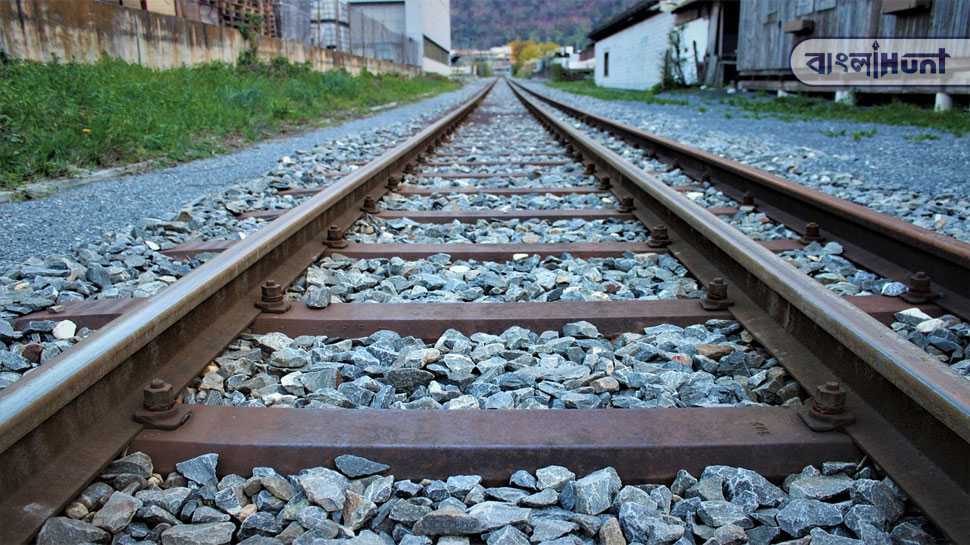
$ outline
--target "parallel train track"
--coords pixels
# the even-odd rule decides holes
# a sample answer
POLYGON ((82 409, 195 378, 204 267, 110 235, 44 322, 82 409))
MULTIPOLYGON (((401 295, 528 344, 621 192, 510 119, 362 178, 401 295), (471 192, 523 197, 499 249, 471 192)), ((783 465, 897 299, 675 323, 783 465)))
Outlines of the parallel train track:
POLYGON ((473 471, 494 482, 516 469, 558 464, 584 472, 611 464, 625 480, 670 481, 680 469, 698 470, 713 464, 744 466, 776 479, 821 461, 868 456, 886 471, 954 543, 968 543, 970 524, 964 510, 970 503, 970 391, 966 381, 885 327, 895 313, 914 305, 887 296, 839 297, 780 260, 776 254, 801 243, 751 240, 719 219, 737 209, 704 209, 593 139, 549 108, 609 131, 741 201, 745 192, 773 219, 803 234, 807 223, 821 224, 820 236, 843 243, 848 258, 888 278, 906 280, 919 270, 929 272, 935 296, 917 304, 928 313, 950 312, 968 319, 965 279, 970 265, 969 247, 744 167, 581 111, 509 82, 523 109, 492 114, 481 106, 494 84, 392 150, 326 188, 293 191, 307 200, 292 210, 255 212, 250 215, 273 221, 244 241, 191 243, 168 252, 177 258, 211 251, 219 254, 151 300, 95 301, 22 319, 65 318, 99 329, 93 336, 0 394, 0 543, 26 543, 124 448, 150 453, 158 471, 172 471, 176 462, 208 452, 220 453, 220 471, 241 472, 262 464, 293 472, 349 452, 390 463, 397 478, 436 478, 473 471), (352 411, 214 406, 181 403, 161 412, 169 397, 194 383, 202 370, 244 332, 353 338, 384 329, 433 341, 453 327, 465 334, 502 332, 515 325, 541 332, 586 319, 608 338, 658 324, 691 325, 713 319, 737 320, 814 398, 799 412, 783 406, 548 411, 352 411), (295 300, 287 310, 279 297, 315 263, 335 253, 354 259, 423 258, 446 252, 454 258, 504 262, 524 255, 556 256, 566 252, 580 259, 651 253, 675 257, 707 291, 706 307, 697 298, 550 302, 333 304, 320 311, 295 300), (650 230, 649 240, 630 242, 467 244, 356 243, 344 240, 344 233, 363 217, 391 221, 405 217, 420 222, 532 219, 637 220, 650 230), (510 166, 500 177, 522 181, 502 188, 476 187, 475 180, 496 175, 447 170, 479 150, 462 142, 462 128, 490 125, 530 116, 558 142, 553 150, 515 154, 516 141, 499 144, 507 158, 478 166, 510 166), (621 205, 616 209, 386 211, 377 206, 388 195, 416 196, 474 194, 510 197, 539 193, 565 196, 606 194, 621 205), (599 185, 540 187, 529 181, 545 168, 578 163, 599 185), (462 187, 431 187, 419 180, 462 180, 462 187))

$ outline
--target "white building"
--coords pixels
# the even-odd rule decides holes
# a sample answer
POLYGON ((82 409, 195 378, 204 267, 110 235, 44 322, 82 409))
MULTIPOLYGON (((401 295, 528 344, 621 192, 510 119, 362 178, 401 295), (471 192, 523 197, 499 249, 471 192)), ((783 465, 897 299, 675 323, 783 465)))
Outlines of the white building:
POLYGON ((673 26, 674 15, 660 11, 658 1, 645 1, 636 5, 594 29, 589 36, 595 43, 595 82, 596 86, 636 90, 647 90, 663 81, 663 62, 667 49, 668 35, 673 26))
POLYGON ((736 35, 737 20, 735 15, 732 29, 719 0, 689 0, 669 1, 647 0, 640 3, 601 24, 588 35, 595 43, 595 82, 597 86, 636 90, 646 90, 663 83, 665 63, 672 79, 682 85, 693 85, 701 83, 720 84, 715 74, 723 75, 723 68, 715 73, 716 66, 725 56, 719 49, 724 40, 719 37, 733 31, 736 35))
POLYGON ((451 73, 450 61, 451 41, 450 0, 349 0, 351 51, 356 54, 378 58, 400 63, 421 66, 424 71, 446 75, 451 73))
POLYGON ((318 47, 343 51, 350 51, 350 39, 349 14, 347 0, 310 0, 310 43, 318 47))

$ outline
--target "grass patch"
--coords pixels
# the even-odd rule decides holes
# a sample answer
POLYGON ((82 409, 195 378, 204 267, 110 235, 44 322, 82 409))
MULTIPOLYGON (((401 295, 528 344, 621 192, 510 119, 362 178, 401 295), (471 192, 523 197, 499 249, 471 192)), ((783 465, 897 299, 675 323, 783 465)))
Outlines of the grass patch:
POLYGON ((546 83, 550 87, 575 94, 583 95, 606 100, 618 100, 635 101, 650 104, 688 106, 688 100, 679 99, 661 98, 651 91, 635 91, 597 87, 593 81, 589 80, 579 81, 556 81, 546 83))
POLYGON ((906 139, 912 142, 919 142, 939 140, 941 136, 931 133, 921 133, 914 135, 908 135, 904 137, 906 139))
MULTIPOLYGON (((959 136, 970 132, 970 112, 953 110, 948 112, 937 112, 900 102, 868 107, 853 106, 822 99, 800 96, 793 96, 753 100, 746 97, 733 96, 722 102, 755 115, 766 114, 785 120, 841 120, 865 123, 922 127, 944 131, 959 136)), ((857 140, 873 135, 863 134, 857 138, 853 132, 853 138, 857 140)))
POLYGON ((401 102, 458 88, 459 84, 437 77, 404 78, 397 76, 351 75, 341 71, 322 73, 280 59, 271 63, 236 66, 218 63, 160 71, 107 58, 95 64, 42 64, 26 62, 0 62, 0 187, 11 188, 34 179, 72 175, 82 168, 98 168, 155 159, 182 161, 211 155, 296 128, 319 126, 391 102, 401 102))

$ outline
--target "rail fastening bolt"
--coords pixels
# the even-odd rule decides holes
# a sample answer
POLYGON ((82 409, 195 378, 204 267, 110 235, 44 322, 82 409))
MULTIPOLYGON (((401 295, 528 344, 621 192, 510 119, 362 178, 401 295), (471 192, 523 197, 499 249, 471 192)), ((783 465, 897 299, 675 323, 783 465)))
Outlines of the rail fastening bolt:
POLYGON ((700 302, 702 307, 706 310, 723 310, 733 305, 733 301, 728 298, 728 283, 721 277, 716 277, 709 282, 707 286, 707 292, 705 296, 700 302))
POLYGON ((839 415, 845 413, 846 393, 839 382, 835 381, 831 381, 817 387, 815 396, 813 397, 812 410, 815 414, 825 416, 839 415))
POLYGON ((611 178, 608 176, 603 176, 599 178, 598 189, 603 190, 609 190, 611 187, 611 178))
POLYGON ((167 411, 175 405, 175 398, 172 385, 159 378, 154 378, 143 390, 143 409, 155 412, 167 411))
POLYGON ((331 225, 328 229, 325 244, 332 248, 345 248, 348 244, 347 240, 345 239, 343 231, 336 225, 331 225))
POLYGON ((596 165, 592 162, 590 161, 585 163, 585 174, 587 175, 591 175, 595 174, 596 170, 596 165))
POLYGON ((810 222, 805 225, 805 230, 804 234, 800 240, 805 243, 817 242, 822 240, 820 229, 818 224, 814 222, 810 222))
POLYGON ((255 305, 266 313, 283 313, 290 309, 291 304, 285 300, 285 294, 282 286, 278 283, 272 280, 266 280, 260 287, 260 299, 255 305))
POLYGON ((634 198, 628 196, 622 198, 617 209, 618 212, 623 213, 631 213, 635 208, 634 198))
POLYGON ((396 189, 401 182, 401 178, 398 176, 389 176, 387 183, 387 188, 391 190, 396 189))
POLYGON ((371 196, 366 196, 362 207, 362 211, 369 214, 374 214, 378 213, 377 205, 375 199, 371 196))
POLYGON ((669 237, 668 228, 664 225, 655 225, 650 231, 650 236, 647 242, 648 246, 655 248, 660 248, 668 246, 672 242, 669 237))
POLYGON ((910 275, 908 279, 908 291, 901 296, 906 301, 912 303, 925 303, 933 300, 939 295, 932 290, 932 280, 929 274, 923 271, 919 271, 910 275))
POLYGON ((749 192, 745 192, 742 197, 741 202, 742 206, 755 206, 755 201, 754 196, 749 192))

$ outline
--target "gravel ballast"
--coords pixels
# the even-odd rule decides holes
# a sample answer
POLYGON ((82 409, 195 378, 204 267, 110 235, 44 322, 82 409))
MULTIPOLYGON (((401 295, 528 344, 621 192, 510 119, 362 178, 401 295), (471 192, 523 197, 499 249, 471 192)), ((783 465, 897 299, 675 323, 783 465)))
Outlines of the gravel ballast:
POLYGON ((164 476, 156 472, 150 455, 137 451, 117 460, 59 516, 48 520, 37 538, 36 545, 132 543, 171 545, 338 545, 468 545, 475 542, 490 545, 622 545, 637 543, 645 545, 731 545, 781 543, 807 545, 938 544, 939 532, 915 508, 895 482, 864 463, 831 461, 808 467, 776 484, 750 469, 721 465, 708 466, 696 476, 682 469, 669 483, 624 483, 614 468, 606 467, 582 476, 561 465, 510 472, 506 482, 488 483, 475 474, 450 476, 446 479, 396 480, 393 467, 351 454, 338 455, 331 464, 284 475, 269 467, 254 467, 247 476, 219 472, 219 454, 209 453, 177 463, 177 470, 164 476))
POLYGON ((542 243, 619 242, 642 242, 648 239, 649 233, 641 222, 633 220, 596 220, 590 221, 577 219, 559 220, 552 222, 545 220, 478 220, 472 224, 456 221, 445 224, 419 223, 406 218, 386 220, 370 216, 357 221, 346 234, 348 240, 361 243, 472 243, 491 244, 524 243, 531 244, 542 243))
POLYGON ((583 209, 613 209, 617 207, 616 198, 610 193, 554 195, 550 194, 514 195, 507 196, 486 194, 437 194, 429 196, 418 196, 389 193, 379 203, 379 207, 384 210, 397 211, 419 211, 442 210, 454 211, 465 210, 490 210, 494 211, 527 210, 583 209))
POLYGON ((308 336, 291 339, 280 333, 241 337, 185 391, 184 402, 212 405, 282 406, 306 408, 437 409, 560 409, 698 407, 801 403, 801 389, 774 358, 767 355, 735 321, 713 320, 687 327, 665 324, 607 339, 589 321, 566 324, 561 331, 536 332, 515 326, 498 335, 479 333, 468 336, 451 329, 432 343, 382 330, 364 338, 342 340, 308 336))
POLYGON ((521 82, 539 92, 622 123, 669 138, 757 167, 795 182, 902 219, 924 228, 970 242, 970 187, 967 183, 966 165, 970 163, 970 135, 956 136, 943 132, 913 127, 867 124, 827 120, 807 120, 787 121, 764 116, 752 116, 703 94, 687 93, 676 96, 690 100, 691 106, 654 105, 635 102, 603 100, 564 92, 535 83, 521 82), (872 130, 872 136, 859 139, 825 136, 840 132, 846 134, 872 130), (918 137, 928 132, 938 138, 928 142, 918 137))
MULTIPOLYGON (((396 302, 472 302, 567 301, 648 300, 701 297, 702 293, 695 279, 688 277, 686 268, 670 255, 650 253, 638 254, 628 253, 621 257, 580 259, 564 255, 559 257, 519 254, 511 261, 501 262, 470 260, 454 260, 447 254, 437 254, 426 259, 407 261, 398 257, 387 259, 352 259, 336 252, 323 258, 309 268, 305 276, 306 285, 327 288, 335 303, 396 302)), ((303 287, 298 283, 294 289, 303 287)))

